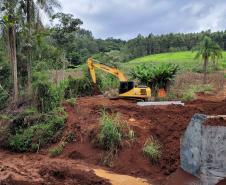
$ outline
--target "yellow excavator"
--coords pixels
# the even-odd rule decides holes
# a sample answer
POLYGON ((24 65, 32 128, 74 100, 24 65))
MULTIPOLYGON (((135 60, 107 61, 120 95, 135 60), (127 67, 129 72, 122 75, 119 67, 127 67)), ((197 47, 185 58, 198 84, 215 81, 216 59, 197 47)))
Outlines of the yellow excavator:
POLYGON ((119 97, 117 98, 133 98, 138 99, 149 100, 151 97, 151 90, 149 87, 145 86, 138 86, 132 81, 128 81, 127 77, 119 70, 113 67, 110 67, 100 63, 98 61, 91 58, 90 57, 87 61, 87 63, 92 79, 94 84, 96 84, 96 75, 95 68, 96 68, 111 74, 117 77, 120 83, 119 90, 119 97))

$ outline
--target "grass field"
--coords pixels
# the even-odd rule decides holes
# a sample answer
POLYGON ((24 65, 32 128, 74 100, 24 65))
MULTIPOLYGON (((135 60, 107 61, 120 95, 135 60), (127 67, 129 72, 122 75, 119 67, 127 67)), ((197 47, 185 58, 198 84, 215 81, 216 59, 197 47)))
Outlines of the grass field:
MULTIPOLYGON (((126 75, 130 75, 129 74, 130 69, 137 65, 144 64, 154 64, 171 63, 178 64, 180 68, 181 71, 191 71, 198 72, 202 71, 203 60, 199 59, 194 59, 195 55, 196 54, 190 51, 182 51, 184 52, 179 52, 165 53, 150 55, 134 59, 125 63, 120 64, 120 68, 126 75)), ((85 62, 85 64, 80 65, 78 68, 74 69, 68 69, 67 72, 69 74, 65 74, 66 76, 70 75, 75 77, 79 77, 82 76, 82 69, 87 67, 85 62)), ((219 60, 219 68, 225 71, 226 67, 226 52, 223 52, 223 58, 219 60)), ((210 72, 213 68, 212 62, 210 60, 209 65, 210 72)))
MULTIPOLYGON (((185 70, 191 70, 196 68, 197 70, 202 67, 202 60, 200 59, 194 59, 195 55, 195 52, 188 51, 184 51, 182 52, 178 52, 166 53, 151 55, 134 59, 122 65, 122 69, 130 68, 136 65, 143 64, 152 63, 156 64, 165 63, 171 63, 178 64, 180 67, 181 68, 185 70)), ((223 58, 219 60, 219 67, 222 68, 226 68, 226 52, 223 52, 223 58)), ((210 68, 211 66, 211 60, 210 62, 210 68)))

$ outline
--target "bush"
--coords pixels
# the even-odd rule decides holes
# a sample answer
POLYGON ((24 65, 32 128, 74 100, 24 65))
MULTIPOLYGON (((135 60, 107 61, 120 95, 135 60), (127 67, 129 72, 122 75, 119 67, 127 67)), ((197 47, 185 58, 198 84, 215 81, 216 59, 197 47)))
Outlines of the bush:
POLYGON ((152 65, 142 64, 144 65, 139 65, 134 68, 130 71, 130 76, 131 74, 132 78, 139 80, 139 82, 146 85, 151 87, 153 92, 156 93, 157 91, 157 89, 162 88, 166 89, 170 82, 172 81, 176 74, 179 69, 178 65, 172 64, 168 64, 154 65, 156 66, 152 65))
POLYGON ((157 66, 153 69, 152 79, 151 77, 150 81, 150 85, 153 90, 158 90, 156 89, 162 88, 166 89, 170 82, 172 81, 176 74, 179 69, 179 66, 174 64, 162 64, 157 66))
POLYGON ((66 113, 62 110, 60 109, 56 109, 48 114, 45 119, 45 123, 41 122, 26 128, 19 128, 17 129, 15 134, 11 134, 9 138, 9 146, 12 150, 20 152, 31 151, 38 151, 40 148, 53 141, 59 130, 60 131, 64 126, 65 121, 66 117, 66 113))
POLYGON ((40 81, 34 84, 35 96, 35 100, 37 108, 39 112, 47 112, 51 111, 55 108, 59 106, 61 102, 64 98, 65 91, 66 87, 67 89, 68 83, 67 81, 61 81, 60 84, 53 84, 49 82, 42 81, 40 81))
POLYGON ((144 155, 148 157, 149 158, 151 162, 158 162, 158 161, 161 157, 162 153, 161 150, 161 146, 159 142, 155 139, 152 137, 150 137, 146 142, 144 145, 143 150, 144 155))
POLYGON ((77 78, 73 78, 70 76, 69 75, 68 82, 68 86, 65 90, 65 98, 75 98, 79 96, 88 96, 93 94, 93 89, 92 84, 89 78, 87 77, 77 78))
POLYGON ((196 96, 194 91, 191 89, 189 89, 184 92, 182 94, 181 100, 187 102, 185 101, 190 101, 195 99, 195 95, 196 96))
POLYGON ((153 75, 153 71, 154 65, 150 64, 143 64, 139 65, 135 67, 130 70, 130 74, 133 79, 135 79, 139 80, 140 83, 146 85, 150 85, 150 81, 153 75))

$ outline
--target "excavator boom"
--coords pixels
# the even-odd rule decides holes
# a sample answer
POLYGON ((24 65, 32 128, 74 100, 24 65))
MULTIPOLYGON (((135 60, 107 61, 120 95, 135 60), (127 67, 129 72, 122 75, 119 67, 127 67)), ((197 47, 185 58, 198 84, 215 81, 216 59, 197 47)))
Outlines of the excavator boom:
POLYGON ((88 68, 89 68, 92 79, 95 84, 96 82, 96 77, 95 68, 101 69, 102 70, 115 76, 119 79, 120 82, 128 81, 127 79, 121 71, 113 67, 111 67, 98 63, 94 63, 94 60, 91 58, 90 57, 87 61, 88 68))

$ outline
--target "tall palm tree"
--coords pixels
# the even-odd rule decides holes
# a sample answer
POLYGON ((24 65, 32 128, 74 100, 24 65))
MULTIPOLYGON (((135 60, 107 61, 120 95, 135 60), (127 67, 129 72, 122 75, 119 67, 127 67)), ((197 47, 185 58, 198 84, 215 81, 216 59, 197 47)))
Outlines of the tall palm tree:
POLYGON ((40 10, 42 10, 49 16, 51 16, 53 14, 54 10, 54 8, 60 8, 60 5, 57 0, 22 0, 21 3, 21 7, 23 10, 26 16, 27 37, 27 45, 26 43, 27 51, 28 51, 27 54, 28 61, 27 65, 28 79, 28 94, 31 95, 31 91, 32 73, 31 65, 32 61, 32 32, 35 28, 36 25, 35 24, 41 20, 39 15, 40 10))
POLYGON ((209 59, 217 56, 217 57, 221 55, 222 51, 220 47, 217 43, 213 42, 211 38, 207 36, 204 36, 203 40, 195 47, 195 50, 197 50, 197 53, 195 57, 196 59, 201 57, 203 60, 204 61, 203 66, 203 70, 204 74, 203 83, 206 84, 207 82, 207 74, 209 59))
POLYGON ((13 101, 14 105, 17 105, 19 96, 18 83, 17 64, 17 58, 16 53, 17 55, 16 44, 16 26, 17 18, 16 14, 18 2, 17 0, 12 0, 8 1, 6 0, 2 0, 0 6, 1 4, 1 11, 2 9, 1 18, 1 25, 3 25, 3 29, 6 34, 6 38, 8 46, 9 52, 9 56, 11 65, 11 69, 13 85, 13 101))

